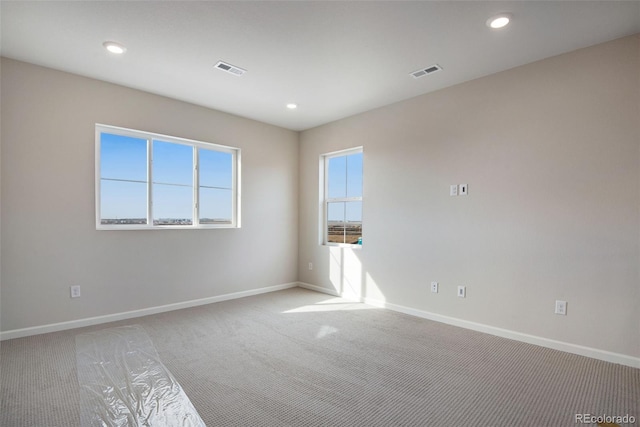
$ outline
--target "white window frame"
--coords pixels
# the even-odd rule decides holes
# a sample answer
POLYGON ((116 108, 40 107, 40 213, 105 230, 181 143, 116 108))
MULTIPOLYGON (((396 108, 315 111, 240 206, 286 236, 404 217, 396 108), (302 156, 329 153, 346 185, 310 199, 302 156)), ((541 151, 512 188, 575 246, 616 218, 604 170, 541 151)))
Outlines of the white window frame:
MULTIPOLYGON (((320 177, 319 182, 320 186, 319 190, 320 198, 320 217, 321 219, 319 240, 321 245, 356 248, 362 248, 362 244, 337 243, 328 241, 328 209, 329 203, 336 202, 351 202, 358 201, 362 202, 363 196, 355 197, 351 197, 329 198, 328 180, 329 174, 328 172, 329 160, 333 158, 363 153, 363 146, 348 149, 327 153, 320 156, 320 177)), ((364 191, 364 179, 363 181, 363 193, 364 191)))
POLYGON ((148 132, 101 124, 95 124, 95 192, 96 230, 143 230, 194 229, 240 228, 241 224, 240 217, 240 170, 241 152, 239 148, 148 132), (101 224, 101 166, 100 153, 101 133, 106 133, 147 140, 147 224, 101 224), (193 148, 193 219, 191 225, 153 225, 153 202, 152 198, 153 172, 152 146, 154 139, 158 141, 189 146, 193 148), (199 176, 198 169, 199 163, 197 148, 217 151, 232 154, 232 212, 230 224, 200 224, 199 211, 199 176))

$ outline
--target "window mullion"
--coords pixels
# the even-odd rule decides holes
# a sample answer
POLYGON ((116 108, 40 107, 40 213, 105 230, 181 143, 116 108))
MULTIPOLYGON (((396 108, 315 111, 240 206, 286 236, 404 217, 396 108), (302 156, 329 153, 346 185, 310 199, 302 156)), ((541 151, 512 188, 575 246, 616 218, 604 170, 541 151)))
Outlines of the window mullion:
POLYGON ((347 203, 345 202, 343 202, 343 239, 342 243, 345 243, 346 245, 346 226, 347 222, 346 217, 346 213, 347 207, 346 209, 347 203))
POLYGON ((349 202, 362 201, 362 197, 360 196, 354 196, 352 197, 347 197, 329 198, 328 197, 327 202, 331 203, 336 202, 349 202))
POLYGON ((147 156, 148 160, 147 165, 147 226, 154 227, 153 220, 153 140, 149 138, 147 140, 147 156))
POLYGON ((200 208, 199 197, 200 190, 199 183, 199 150, 197 147, 193 147, 193 218, 192 223, 194 227, 199 227, 199 212, 200 208))
POLYGON ((231 210, 232 208, 231 216, 232 226, 238 226, 238 214, 237 216, 238 208, 238 196, 237 192, 238 168, 238 164, 237 153, 232 155, 231 174, 232 199, 232 203, 231 210))
POLYGON ((349 155, 345 156, 345 183, 344 181, 345 188, 345 192, 344 196, 345 198, 348 197, 348 161, 349 155))
POLYGON ((324 167, 325 171, 324 180, 325 208, 324 217, 324 242, 325 244, 329 243, 328 224, 328 220, 329 196, 329 158, 325 156, 324 163, 324 167))
MULTIPOLYGON (((346 217, 347 205, 347 201, 343 202, 343 242, 341 242, 346 244, 346 229, 347 221, 346 217)), ((348 196, 348 163, 349 155, 345 156, 345 184, 344 182, 345 188, 345 200, 348 196)))

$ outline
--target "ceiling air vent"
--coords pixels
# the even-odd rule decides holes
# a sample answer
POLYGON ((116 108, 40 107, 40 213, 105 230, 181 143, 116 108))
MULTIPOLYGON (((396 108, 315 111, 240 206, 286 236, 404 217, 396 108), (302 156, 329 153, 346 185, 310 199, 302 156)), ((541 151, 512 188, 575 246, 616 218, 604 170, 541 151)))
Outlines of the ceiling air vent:
POLYGON ((409 74, 413 77, 417 78, 430 74, 434 73, 441 70, 443 68, 436 64, 426 68, 415 71, 409 74))
POLYGON ((234 75, 239 76, 243 75, 246 71, 246 70, 240 68, 224 62, 220 61, 215 65, 216 68, 227 72, 234 75))

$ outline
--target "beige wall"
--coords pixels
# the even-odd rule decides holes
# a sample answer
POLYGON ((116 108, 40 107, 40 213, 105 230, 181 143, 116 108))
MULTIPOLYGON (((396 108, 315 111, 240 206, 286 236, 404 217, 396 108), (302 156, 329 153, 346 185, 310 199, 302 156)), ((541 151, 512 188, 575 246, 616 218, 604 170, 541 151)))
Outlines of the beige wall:
POLYGON ((298 133, 143 92, 2 58, 1 102, 2 114, 2 213, 2 272, 1 326, 4 331, 145 308, 293 282, 297 279, 297 261, 298 133), (95 231, 94 126, 95 122, 235 146, 242 149, 242 229, 138 231, 95 231), (81 285, 82 298, 72 300, 68 297, 71 284, 81 285))
POLYGON ((417 310, 640 358, 640 278, 639 274, 640 186, 640 42, 637 35, 530 64, 302 132, 300 151, 300 208, 299 281, 417 310), (364 244, 361 250, 331 249, 318 244, 318 160, 321 153, 364 145, 364 244), (469 196, 449 197, 449 184, 469 184, 469 196), (568 316, 554 315, 554 300, 568 300, 568 316), (456 285, 467 285, 466 299, 455 296, 456 285), (440 294, 429 293, 430 281, 440 282, 440 294), (315 263, 311 272, 307 262, 315 263))

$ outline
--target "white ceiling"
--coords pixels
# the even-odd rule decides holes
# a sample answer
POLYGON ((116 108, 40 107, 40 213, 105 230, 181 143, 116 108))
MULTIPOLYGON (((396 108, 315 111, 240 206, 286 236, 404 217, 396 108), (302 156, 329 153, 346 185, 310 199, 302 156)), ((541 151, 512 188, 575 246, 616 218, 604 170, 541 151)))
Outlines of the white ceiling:
POLYGON ((103 80, 197 104, 295 130, 302 130, 489 74, 634 33, 640 33, 640 1, 523 1, 305 2, 225 2, 157 1, 153 2, 107 1, 1 1, 1 52, 3 56, 103 80), (508 28, 493 31, 484 24, 491 15, 508 11, 515 17, 508 28), (214 68, 219 59, 249 71, 239 78, 214 68), (128 51, 120 58, 107 52, 101 44, 110 39, 126 45, 128 51), (438 63, 444 70, 416 80, 408 73, 438 63), (291 101, 300 105, 294 112, 284 106, 291 101))

